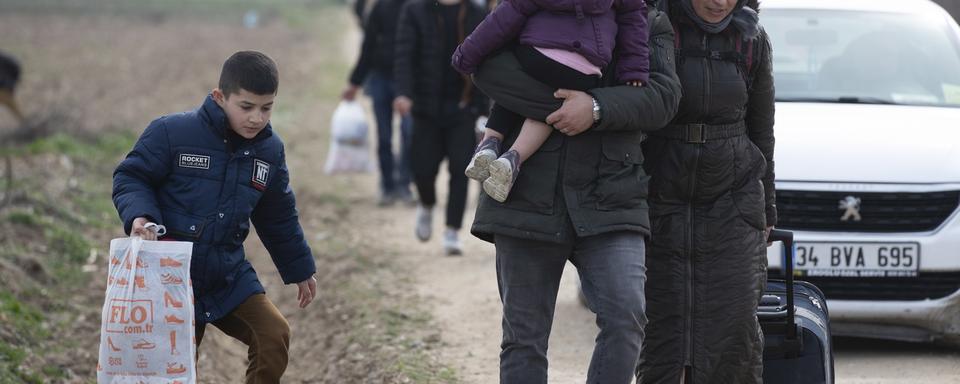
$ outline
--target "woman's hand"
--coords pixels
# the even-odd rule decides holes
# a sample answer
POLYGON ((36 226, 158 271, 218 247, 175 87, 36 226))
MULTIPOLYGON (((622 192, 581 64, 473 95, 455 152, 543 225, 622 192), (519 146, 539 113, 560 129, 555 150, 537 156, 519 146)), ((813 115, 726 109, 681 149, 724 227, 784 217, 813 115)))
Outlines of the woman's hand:
POLYGON ((545 122, 567 136, 574 136, 584 132, 592 127, 594 123, 593 116, 593 97, 585 92, 562 89, 558 89, 554 94, 554 97, 564 99, 561 108, 551 114, 547 118, 545 122))

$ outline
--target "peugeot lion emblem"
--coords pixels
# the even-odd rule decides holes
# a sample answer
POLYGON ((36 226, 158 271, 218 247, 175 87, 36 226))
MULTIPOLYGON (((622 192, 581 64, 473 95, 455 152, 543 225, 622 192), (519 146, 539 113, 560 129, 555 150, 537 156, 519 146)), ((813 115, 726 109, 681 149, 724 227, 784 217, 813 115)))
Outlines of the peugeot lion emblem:
POLYGON ((860 208, 861 210, 861 199, 851 196, 847 196, 844 200, 840 200, 838 209, 845 211, 842 217, 841 216, 841 221, 846 222, 851 221, 857 222, 861 221, 860 208))

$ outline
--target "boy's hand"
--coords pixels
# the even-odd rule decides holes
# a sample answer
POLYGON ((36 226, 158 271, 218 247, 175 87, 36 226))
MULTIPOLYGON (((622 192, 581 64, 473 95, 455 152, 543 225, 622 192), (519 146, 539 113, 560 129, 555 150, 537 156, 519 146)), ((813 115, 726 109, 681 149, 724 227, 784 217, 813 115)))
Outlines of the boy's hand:
POLYGON ((131 236, 135 235, 139 236, 145 240, 157 240, 157 234, 151 230, 148 229, 144 226, 150 221, 143 217, 137 217, 133 222, 131 232, 131 236))
POLYGON ((297 283, 298 287, 298 299, 300 308, 305 308, 312 302, 316 295, 317 286, 316 285, 316 279, 312 276, 306 280, 302 282, 297 283))

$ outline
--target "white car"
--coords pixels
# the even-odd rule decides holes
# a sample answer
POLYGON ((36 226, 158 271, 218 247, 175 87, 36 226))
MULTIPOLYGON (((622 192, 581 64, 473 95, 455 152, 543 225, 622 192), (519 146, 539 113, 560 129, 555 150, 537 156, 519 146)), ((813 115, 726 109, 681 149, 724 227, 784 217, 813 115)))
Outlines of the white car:
MULTIPOLYGON (((960 343, 960 97, 960 27, 942 8, 929 0, 762 0, 760 18, 772 41, 776 92, 776 181, 779 228, 795 231, 797 277, 820 286, 828 299, 833 335, 960 343)), ((777 244, 768 251, 771 278, 781 272, 782 251, 777 244)))

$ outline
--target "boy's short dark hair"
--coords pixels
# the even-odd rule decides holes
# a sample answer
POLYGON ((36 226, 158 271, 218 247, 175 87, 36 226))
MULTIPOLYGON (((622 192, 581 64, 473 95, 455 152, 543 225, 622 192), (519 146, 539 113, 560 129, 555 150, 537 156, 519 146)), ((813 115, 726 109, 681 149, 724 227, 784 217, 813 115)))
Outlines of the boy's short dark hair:
POLYGON ((276 94, 278 86, 278 71, 274 61, 262 53, 254 51, 238 51, 224 62, 219 81, 219 88, 226 95, 237 93, 242 89, 258 95, 276 94))

